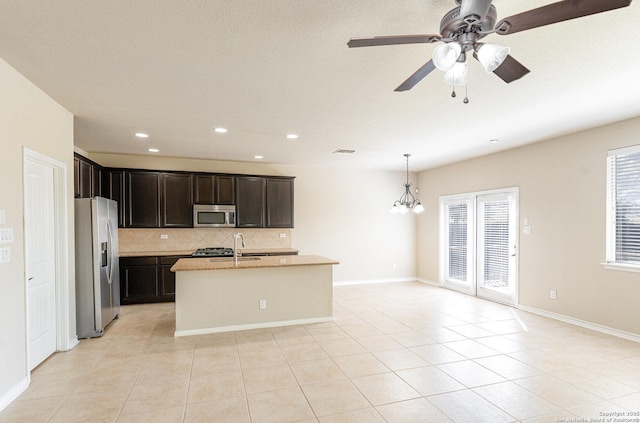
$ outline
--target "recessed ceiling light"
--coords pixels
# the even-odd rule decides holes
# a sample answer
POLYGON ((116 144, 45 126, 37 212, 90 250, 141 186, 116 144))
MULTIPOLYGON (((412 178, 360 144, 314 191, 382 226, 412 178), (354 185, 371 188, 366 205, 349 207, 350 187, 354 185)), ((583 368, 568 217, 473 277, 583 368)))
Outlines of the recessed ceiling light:
POLYGON ((354 154, 355 152, 355 150, 349 149, 338 149, 334 151, 333 154, 347 154, 345 155, 354 154))
POLYGON ((296 134, 290 134, 286 135, 286 138, 291 139, 297 139, 298 137, 298 135, 296 134))
POLYGON ((142 138, 148 138, 149 136, 148 134, 140 132, 136 132, 134 135, 137 137, 142 138))
POLYGON ((499 140, 497 139, 492 139, 491 138, 490 143, 495 144, 499 142, 499 140))
POLYGON ((149 148, 148 151, 151 152, 155 153, 159 152, 159 149, 153 148, 149 148))
POLYGON ((261 155, 255 155, 254 158, 257 159, 262 159, 265 158, 261 155))
POLYGON ((226 133, 229 131, 226 128, 218 127, 214 129, 215 132, 220 133, 226 133))

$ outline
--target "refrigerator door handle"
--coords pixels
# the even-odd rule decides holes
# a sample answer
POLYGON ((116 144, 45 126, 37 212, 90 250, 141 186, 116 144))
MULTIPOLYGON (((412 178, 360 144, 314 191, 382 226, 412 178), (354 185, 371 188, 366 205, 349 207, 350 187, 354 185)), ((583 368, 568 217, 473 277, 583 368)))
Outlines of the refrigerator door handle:
POLYGON ((109 284, 112 285, 113 267, 113 230, 110 218, 107 221, 107 228, 109 247, 109 263, 107 273, 107 279, 109 284))

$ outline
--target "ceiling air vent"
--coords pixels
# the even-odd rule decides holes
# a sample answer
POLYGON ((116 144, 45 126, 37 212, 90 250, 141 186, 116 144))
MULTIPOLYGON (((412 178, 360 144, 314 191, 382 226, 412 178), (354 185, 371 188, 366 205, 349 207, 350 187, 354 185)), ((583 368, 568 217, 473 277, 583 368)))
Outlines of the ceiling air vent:
POLYGON ((345 149, 338 149, 334 151, 333 154, 340 154, 347 155, 355 153, 355 150, 345 149))

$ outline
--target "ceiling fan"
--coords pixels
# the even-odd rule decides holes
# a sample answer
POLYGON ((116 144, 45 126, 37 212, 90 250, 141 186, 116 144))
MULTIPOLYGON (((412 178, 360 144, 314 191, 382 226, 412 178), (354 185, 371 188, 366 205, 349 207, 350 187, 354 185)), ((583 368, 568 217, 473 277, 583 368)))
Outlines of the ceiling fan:
POLYGON ((353 38, 347 43, 350 48, 357 47, 444 42, 434 49, 432 58, 399 86, 394 91, 408 91, 437 68, 445 71, 444 80, 451 85, 466 85, 466 59, 467 53, 473 52, 473 57, 479 61, 488 73, 493 73, 507 83, 517 80, 530 72, 525 66, 509 55, 510 48, 497 45, 478 42, 489 34, 507 35, 526 30, 629 6, 632 0, 564 0, 517 14, 503 19, 497 22, 497 12, 491 0, 455 0, 457 7, 445 14, 441 21, 439 34, 429 34, 386 36, 363 38, 353 38))

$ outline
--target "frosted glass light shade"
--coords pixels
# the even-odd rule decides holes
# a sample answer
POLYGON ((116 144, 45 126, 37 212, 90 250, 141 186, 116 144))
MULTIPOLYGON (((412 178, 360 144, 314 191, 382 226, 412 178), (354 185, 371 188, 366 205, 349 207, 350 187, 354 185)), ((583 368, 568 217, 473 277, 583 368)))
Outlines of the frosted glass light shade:
POLYGON ((467 62, 456 62, 454 66, 444 74, 443 79, 445 83, 456 86, 465 85, 467 82, 467 62))
POLYGON ((436 68, 442 71, 447 71, 453 67, 461 53, 461 45, 456 42, 452 42, 439 45, 434 50, 432 54, 432 59, 434 64, 436 68))
POLYGON ((496 44, 483 44, 477 51, 477 57, 479 61, 485 69, 487 73, 491 73, 500 66, 509 54, 510 52, 510 48, 501 46, 496 44))
POLYGON ((426 210, 425 209, 421 204, 421 203, 418 202, 416 206, 414 207, 413 212, 417 214, 421 213, 426 210))

